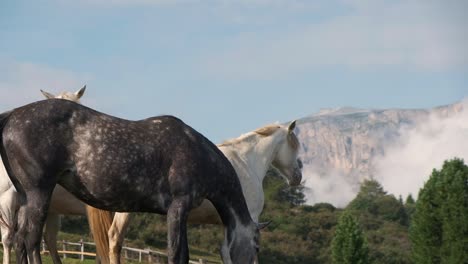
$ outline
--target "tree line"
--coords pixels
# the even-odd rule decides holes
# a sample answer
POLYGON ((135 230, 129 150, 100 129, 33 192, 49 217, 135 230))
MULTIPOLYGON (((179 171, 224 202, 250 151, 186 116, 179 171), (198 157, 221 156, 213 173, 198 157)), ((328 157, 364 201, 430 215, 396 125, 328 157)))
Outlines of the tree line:
MULTIPOLYGON (((369 251, 368 239, 359 224, 359 218, 355 218, 353 214, 361 218, 363 214, 369 213, 405 225, 409 224, 409 238, 410 244, 409 253, 401 259, 386 259, 384 263, 425 263, 436 264, 440 263, 461 264, 468 263, 468 168, 460 158, 444 162, 441 170, 434 169, 429 179, 419 193, 416 203, 411 195, 407 197, 405 206, 398 208, 396 200, 386 194, 378 182, 372 180, 364 182, 357 197, 350 203, 338 222, 335 234, 332 243, 332 262, 343 264, 360 264, 371 263, 373 251, 369 251)), ((400 197, 399 202, 403 204, 400 197)))

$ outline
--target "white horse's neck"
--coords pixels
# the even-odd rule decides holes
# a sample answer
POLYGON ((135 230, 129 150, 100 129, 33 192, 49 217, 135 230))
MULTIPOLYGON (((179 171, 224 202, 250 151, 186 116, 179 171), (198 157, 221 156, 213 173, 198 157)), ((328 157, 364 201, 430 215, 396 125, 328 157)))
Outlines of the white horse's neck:
POLYGON ((232 148, 232 150, 236 152, 237 156, 245 162, 247 166, 246 167, 250 169, 249 176, 255 176, 260 183, 262 183, 264 178, 276 155, 279 149, 279 146, 282 141, 286 139, 285 132, 279 128, 276 132, 268 136, 263 136, 253 132, 248 133, 229 143, 221 145, 221 149, 226 148, 232 148))
POLYGON ((263 180, 268 169, 274 160, 279 150, 280 144, 287 137, 283 134, 287 132, 283 129, 279 129, 268 136, 263 136, 255 132, 248 133, 240 137, 226 142, 218 146, 229 160, 235 169, 240 181, 245 199, 250 213, 253 220, 257 222, 264 206, 263 180))

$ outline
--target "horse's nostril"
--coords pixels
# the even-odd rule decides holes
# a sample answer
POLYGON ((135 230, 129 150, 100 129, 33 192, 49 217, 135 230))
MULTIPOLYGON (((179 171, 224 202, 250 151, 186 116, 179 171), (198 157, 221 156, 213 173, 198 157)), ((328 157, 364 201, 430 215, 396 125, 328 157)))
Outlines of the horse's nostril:
POLYGON ((301 170, 303 167, 303 161, 302 163, 301 159, 297 159, 298 166, 301 170))
POLYGON ((297 168, 294 171, 294 173, 290 183, 291 186, 297 186, 301 184, 302 178, 302 174, 301 169, 297 168))

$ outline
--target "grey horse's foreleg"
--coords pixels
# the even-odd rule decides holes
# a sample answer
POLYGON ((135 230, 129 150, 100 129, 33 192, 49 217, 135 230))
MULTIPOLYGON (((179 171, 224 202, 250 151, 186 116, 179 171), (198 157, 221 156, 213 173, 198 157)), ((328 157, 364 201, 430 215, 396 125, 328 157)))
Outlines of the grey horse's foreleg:
POLYGON ((41 264, 40 247, 43 229, 53 188, 53 186, 47 191, 34 189, 27 192, 26 203, 20 207, 18 218, 17 252, 18 263, 24 263, 25 257, 24 253, 22 251, 25 247, 27 256, 27 263, 32 264, 41 264))
POLYGON ((18 209, 17 220, 17 226, 16 226, 14 239, 16 258, 16 263, 23 264, 28 264, 28 256, 26 251, 25 240, 27 229, 28 221, 26 214, 26 206, 24 205, 18 209))
POLYGON ((190 198, 185 195, 184 197, 176 198, 172 201, 167 214, 168 234, 168 264, 183 264, 188 263, 189 259, 189 253, 187 235, 187 221, 188 215, 190 208, 190 198))
POLYGON ((28 264, 28 256, 26 250, 26 248, 24 242, 22 243, 17 243, 15 247, 16 247, 15 251, 16 257, 16 263, 24 264, 28 264))

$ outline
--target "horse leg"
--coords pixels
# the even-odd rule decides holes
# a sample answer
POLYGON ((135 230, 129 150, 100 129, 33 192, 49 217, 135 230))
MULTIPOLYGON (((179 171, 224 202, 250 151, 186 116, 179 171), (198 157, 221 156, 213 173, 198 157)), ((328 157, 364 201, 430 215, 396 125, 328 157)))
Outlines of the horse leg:
POLYGON ((120 260, 121 252, 126 231, 129 223, 130 217, 130 213, 117 213, 114 215, 114 219, 110 228, 108 231, 109 241, 109 256, 111 264, 119 264, 120 260))
POLYGON ((26 248, 24 242, 23 243, 19 242, 17 242, 15 246, 16 262, 16 263, 23 264, 28 264, 28 257, 26 252, 26 248))
POLYGON ((168 264, 183 264, 188 263, 189 259, 189 253, 187 237, 187 220, 191 202, 190 201, 191 199, 187 196, 183 196, 174 199, 171 204, 168 211, 167 215, 168 235, 168 264))
POLYGON ((53 188, 53 186, 47 190, 31 190, 27 192, 26 203, 20 207, 18 214, 18 232, 16 236, 17 240, 16 247, 17 245, 17 263, 41 264, 42 263, 40 255, 40 246, 43 228, 46 218, 49 203, 53 188), (24 249, 26 250, 26 254, 24 254, 24 249), (25 261, 27 255, 27 262, 25 261))
POLYGON ((1 217, 0 221, 2 242, 3 246, 3 264, 10 264, 11 249, 13 248, 15 230, 14 230, 16 222, 16 214, 19 207, 18 200, 18 193, 12 188, 10 188, 1 195, 0 201, 1 217))
POLYGON ((16 233, 14 239, 16 258, 16 263, 23 264, 28 264, 26 248, 25 243, 25 238, 27 231, 26 224, 27 226, 27 219, 25 211, 26 211, 26 206, 24 205, 19 208, 17 215, 17 225, 15 231, 16 233))
POLYGON ((9 226, 3 226, 2 224, 1 230, 3 249, 3 264, 9 264, 10 262, 10 255, 13 244, 13 231, 12 229, 11 231, 9 226))
POLYGON ((60 264, 62 263, 57 250, 57 234, 59 230, 60 226, 60 217, 58 214, 54 213, 49 213, 47 216, 45 224, 44 235, 44 239, 54 264, 60 264))

